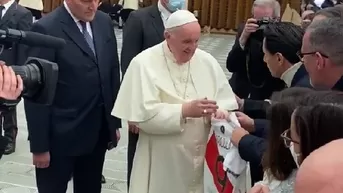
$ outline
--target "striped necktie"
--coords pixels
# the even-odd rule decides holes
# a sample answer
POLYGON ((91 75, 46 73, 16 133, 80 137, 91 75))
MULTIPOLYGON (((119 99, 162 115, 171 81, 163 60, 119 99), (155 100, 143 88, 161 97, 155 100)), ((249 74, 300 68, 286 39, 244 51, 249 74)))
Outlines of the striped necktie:
POLYGON ((86 25, 86 22, 80 21, 80 23, 82 27, 82 33, 88 45, 91 49, 94 54, 95 55, 96 55, 94 43, 93 39, 89 33, 88 33, 86 25))
POLYGON ((1 20, 3 16, 2 17, 3 13, 3 12, 5 8, 2 4, 0 7, 0 20, 1 20))

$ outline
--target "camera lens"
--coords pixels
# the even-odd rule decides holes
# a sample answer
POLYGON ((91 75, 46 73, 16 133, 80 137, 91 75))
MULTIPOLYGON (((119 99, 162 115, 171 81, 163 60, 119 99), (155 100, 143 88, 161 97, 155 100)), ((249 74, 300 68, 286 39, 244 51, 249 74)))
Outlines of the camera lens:
POLYGON ((26 94, 28 90, 35 90, 39 89, 40 85, 42 84, 42 80, 39 67, 35 64, 27 64, 23 66, 11 66, 14 71, 16 75, 20 75, 23 81, 24 86, 23 95, 25 95, 26 94))

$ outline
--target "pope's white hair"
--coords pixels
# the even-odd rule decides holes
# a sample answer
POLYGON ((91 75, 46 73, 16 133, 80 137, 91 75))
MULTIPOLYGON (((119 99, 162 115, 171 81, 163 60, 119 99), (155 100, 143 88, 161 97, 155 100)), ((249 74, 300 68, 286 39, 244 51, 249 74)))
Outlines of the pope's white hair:
POLYGON ((280 18, 281 14, 281 8, 280 3, 276 0, 255 0, 253 4, 253 6, 260 6, 258 5, 265 6, 271 6, 269 7, 273 8, 273 16, 276 18, 280 18))

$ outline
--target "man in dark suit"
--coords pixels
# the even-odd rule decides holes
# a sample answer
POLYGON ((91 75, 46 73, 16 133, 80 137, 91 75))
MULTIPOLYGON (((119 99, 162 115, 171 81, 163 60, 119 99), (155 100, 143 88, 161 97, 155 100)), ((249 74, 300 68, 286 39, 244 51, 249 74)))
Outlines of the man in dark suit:
POLYGON ((65 0, 63 5, 57 8, 49 14, 34 23, 32 30, 41 33, 65 39, 67 44, 64 48, 60 50, 33 48, 29 51, 29 56, 33 56, 56 62, 59 67, 59 76, 54 100, 51 105, 45 106, 25 101, 25 109, 29 133, 30 147, 33 154, 33 162, 36 167, 36 177, 37 185, 39 193, 65 193, 70 176, 73 175, 74 193, 83 193, 87 192, 96 193, 101 193, 101 177, 106 149, 115 147, 120 136, 118 129, 121 127, 121 120, 110 115, 120 84, 120 71, 117 50, 116 39, 110 17, 97 9, 100 0, 85 1, 81 0, 65 0))
MULTIPOLYGON (((285 87, 311 87, 309 80, 308 74, 300 59, 299 53, 302 45, 302 38, 304 33, 304 29, 289 22, 279 22, 266 25, 264 32, 263 50, 264 54, 264 60, 272 76, 276 78, 280 78, 285 84, 285 87)), ((269 102, 262 100, 243 99, 238 101, 240 108, 244 113, 253 118, 260 118, 264 119, 266 114, 266 109, 269 105, 269 102)))
POLYGON ((256 31, 260 28, 257 21, 266 17, 271 18, 280 18, 280 4, 275 0, 255 0, 253 7, 253 18, 248 19, 246 23, 238 27, 236 40, 227 58, 227 69, 233 73, 230 80, 230 84, 235 94, 241 98, 248 98, 262 100, 269 98, 274 91, 283 90, 284 84, 280 79, 272 77, 267 67, 263 61, 262 42, 263 37, 259 35, 262 30, 256 31))
MULTIPOLYGON (((0 29, 13 28, 13 29, 22 30, 26 31, 31 29, 32 24, 32 16, 30 12, 22 6, 18 5, 16 1, 12 0, 0 0, 0 29)), ((16 138, 18 130, 17 125, 17 118, 16 109, 14 106, 11 110, 2 116, 4 117, 0 119, 0 123, 4 131, 4 135, 7 139, 9 143, 8 143, 4 153, 9 155, 15 151, 16 143, 16 138)), ((6 61, 6 65, 23 65, 26 59, 27 48, 25 45, 15 44, 10 44, 11 49, 5 49, 0 55, 0 60, 6 61)))
MULTIPOLYGON (((164 40, 164 23, 173 11, 183 8, 184 0, 175 1, 173 5, 169 4, 169 0, 160 0, 157 5, 158 6, 154 5, 131 12, 128 19, 125 24, 123 36, 123 43, 121 55, 121 66, 122 74, 124 75, 132 59, 141 52, 146 49, 160 43, 164 40)), ((130 182, 130 178, 133 161, 134 156, 138 139, 138 133, 139 129, 133 125, 129 124, 129 132, 128 155, 128 172, 127 181, 129 186, 130 182)))

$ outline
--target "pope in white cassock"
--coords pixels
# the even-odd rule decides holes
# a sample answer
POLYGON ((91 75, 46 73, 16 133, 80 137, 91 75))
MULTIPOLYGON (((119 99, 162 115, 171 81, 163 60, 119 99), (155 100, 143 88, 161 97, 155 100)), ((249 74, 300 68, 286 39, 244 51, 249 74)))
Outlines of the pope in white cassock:
POLYGON ((209 54, 197 48, 201 32, 200 24, 191 12, 184 10, 179 10, 172 14, 166 22, 165 41, 140 53, 131 62, 123 80, 112 114, 117 117, 135 124, 140 128, 138 141, 131 178, 129 193, 204 193, 203 177, 206 146, 210 129, 210 116, 223 117, 230 111, 238 108, 235 97, 222 69, 216 59, 209 54))

